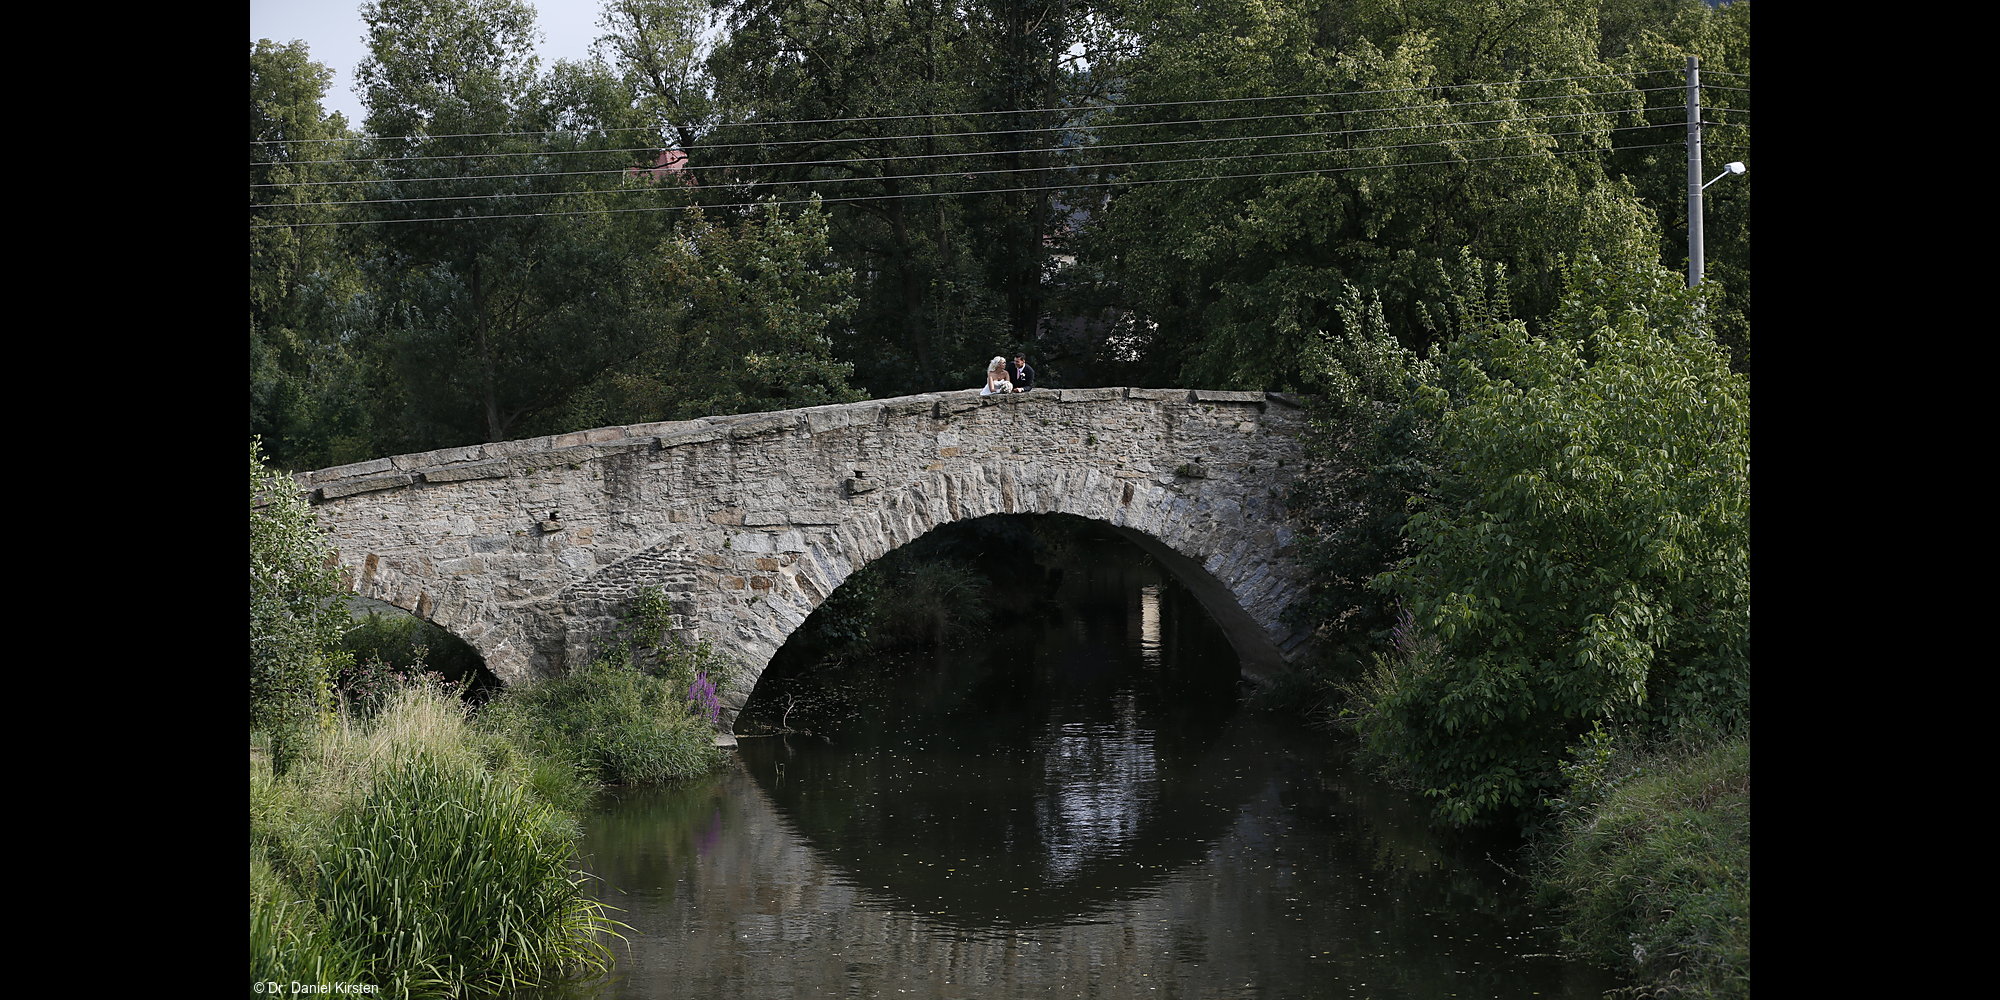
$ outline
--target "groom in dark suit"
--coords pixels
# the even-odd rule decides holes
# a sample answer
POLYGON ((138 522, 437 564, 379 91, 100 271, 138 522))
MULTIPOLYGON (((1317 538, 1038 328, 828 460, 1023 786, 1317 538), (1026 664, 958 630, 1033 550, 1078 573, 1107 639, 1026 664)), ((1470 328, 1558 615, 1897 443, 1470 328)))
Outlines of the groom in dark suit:
POLYGON ((1034 371, 1026 362, 1024 354, 1016 354, 1013 359, 1009 374, 1015 392, 1024 392, 1033 388, 1034 376, 1034 371))

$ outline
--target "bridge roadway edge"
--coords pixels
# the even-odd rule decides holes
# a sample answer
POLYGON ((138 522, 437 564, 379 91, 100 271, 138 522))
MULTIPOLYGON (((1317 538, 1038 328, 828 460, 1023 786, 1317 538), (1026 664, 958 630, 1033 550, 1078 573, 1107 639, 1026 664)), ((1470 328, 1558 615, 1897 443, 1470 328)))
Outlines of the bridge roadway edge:
POLYGON ((1284 612, 1305 591, 1292 520, 1280 496, 1302 466, 1303 400, 1286 394, 1177 389, 1102 388, 979 397, 976 390, 611 428, 403 455, 299 474, 354 594, 406 609, 467 639, 506 684, 560 672, 587 659, 641 585, 660 586, 672 603, 676 635, 709 641, 739 669, 722 694, 733 717, 784 640, 851 572, 942 523, 1000 513, 1069 513, 1103 521, 1156 557, 1200 598, 1236 647, 1245 676, 1261 681, 1309 654, 1311 633, 1284 623, 1284 612))

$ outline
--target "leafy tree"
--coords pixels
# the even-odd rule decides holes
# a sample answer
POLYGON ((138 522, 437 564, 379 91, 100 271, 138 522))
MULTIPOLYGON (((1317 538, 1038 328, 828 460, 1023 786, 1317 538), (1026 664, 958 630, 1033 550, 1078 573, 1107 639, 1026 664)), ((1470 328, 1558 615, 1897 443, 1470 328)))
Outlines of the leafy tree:
POLYGON ((514 0, 382 0, 364 7, 372 52, 360 69, 382 169, 372 277, 381 293, 377 315, 399 385, 405 448, 505 439, 537 429, 595 381, 646 352, 660 314, 639 289, 665 225, 654 213, 606 210, 672 206, 674 191, 616 181, 632 163, 619 130, 638 124, 627 89, 607 65, 559 63, 545 75, 528 49, 534 36, 532 9, 514 0))
POLYGON ((683 149, 694 145, 718 123, 719 114, 713 95, 714 84, 705 65, 708 46, 702 36, 712 23, 707 4, 701 0, 606 0, 598 25, 608 33, 598 39, 597 48, 618 69, 642 116, 683 149))
POLYGON ((354 299, 362 291, 354 232, 325 224, 339 218, 338 202, 352 197, 361 174, 350 160, 358 143, 339 113, 326 113, 320 104, 333 71, 311 59, 303 41, 280 45, 261 39, 250 50, 250 430, 264 439, 279 461, 301 466, 328 465, 365 457, 369 415, 358 403, 366 366, 348 336, 354 299))
POLYGON ((271 734, 274 773, 284 774, 298 758, 317 718, 330 709, 330 679, 345 657, 337 651, 348 617, 332 552, 303 497, 289 477, 271 474, 262 464, 261 443, 253 437, 250 447, 250 668, 249 683, 250 725, 271 734))
POLYGON ((1556 758, 1593 720, 1615 717, 1653 728, 1729 727, 1749 719, 1749 418, 1747 381, 1733 373, 1705 323, 1705 290, 1688 291, 1669 270, 1583 259, 1573 263, 1551 336, 1533 336, 1522 322, 1498 318, 1460 333, 1443 357, 1441 375, 1409 396, 1434 427, 1453 482, 1436 499, 1420 498, 1404 529, 1412 551, 1375 584, 1406 602, 1415 626, 1437 642, 1411 645, 1377 677, 1365 729, 1376 748, 1406 761, 1444 819, 1460 822, 1532 808, 1560 781, 1556 758))
POLYGON ((1145 348, 1177 383, 1272 389, 1302 387, 1299 357, 1315 331, 1332 327, 1349 283, 1379 299, 1386 319, 1406 345, 1427 344, 1420 303, 1444 297, 1430 261, 1470 253, 1506 265, 1511 297, 1537 316, 1555 303, 1560 255, 1582 251, 1624 260, 1649 255, 1655 244, 1649 214, 1628 188, 1603 170, 1601 155, 1632 98, 1598 58, 1583 10, 1552 1, 1503 7, 1451 0, 1387 8, 1342 0, 1207 4, 1157 0, 1136 8, 1146 48, 1129 66, 1126 109, 1114 119, 1118 139, 1100 153, 1103 177, 1121 182, 1086 243, 1086 260, 1123 291, 1123 304, 1156 331, 1145 348))
POLYGON ((1075 123, 1078 106, 1108 96, 1112 84, 1105 72, 1121 40, 1104 12, 1080 0, 1016 0, 956 6, 927 0, 889 5, 852 1, 739 0, 726 5, 729 35, 709 60, 720 102, 736 125, 718 128, 693 155, 698 170, 705 159, 742 165, 727 176, 775 184, 795 197, 813 189, 827 194, 835 256, 855 274, 858 309, 835 349, 856 364, 858 380, 877 395, 975 385, 986 358, 1039 335, 1046 291, 1068 209, 1052 192, 1011 190, 1059 184, 1055 134, 1036 130, 1075 123))
POLYGON ((663 310, 648 352, 597 388, 581 406, 597 406, 596 419, 611 422, 637 422, 849 402, 867 397, 847 384, 853 367, 834 358, 829 331, 852 311, 851 276, 830 263, 826 216, 816 206, 789 218, 774 205, 766 205, 732 228, 710 222, 699 211, 691 211, 664 246, 650 293, 663 310))

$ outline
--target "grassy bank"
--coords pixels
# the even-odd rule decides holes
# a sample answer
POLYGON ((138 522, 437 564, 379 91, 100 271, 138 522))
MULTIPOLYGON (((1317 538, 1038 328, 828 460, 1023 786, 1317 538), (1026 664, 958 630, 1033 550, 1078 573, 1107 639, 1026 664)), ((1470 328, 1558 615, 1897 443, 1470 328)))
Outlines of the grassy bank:
POLYGON ((271 773, 268 736, 253 732, 250 784, 251 982, 374 983, 391 996, 474 996, 603 969, 611 959, 602 942, 616 924, 584 893, 571 861, 578 828, 574 817, 602 782, 651 782, 704 773, 718 765, 710 713, 691 714, 688 682, 676 677, 678 661, 638 670, 627 657, 498 695, 473 718, 455 690, 433 681, 397 684, 366 705, 352 703, 311 732, 306 749, 282 778, 271 773))
POLYGON ((583 894, 570 864, 576 821, 538 787, 566 798, 578 784, 525 754, 507 738, 472 726, 457 695, 437 684, 400 688, 371 719, 342 713, 320 728, 302 759, 282 778, 272 777, 267 756, 253 750, 250 779, 251 982, 374 983, 393 996, 454 996, 470 991, 489 992, 604 966, 609 957, 597 937, 611 926, 602 907, 583 894))
POLYGON ((1559 832, 1544 849, 1544 901, 1564 906, 1566 944, 1585 958, 1627 971, 1639 996, 1744 997, 1750 996, 1750 745, 1748 735, 1719 742, 1636 750, 1622 748, 1599 731, 1567 769, 1572 782, 1559 832))

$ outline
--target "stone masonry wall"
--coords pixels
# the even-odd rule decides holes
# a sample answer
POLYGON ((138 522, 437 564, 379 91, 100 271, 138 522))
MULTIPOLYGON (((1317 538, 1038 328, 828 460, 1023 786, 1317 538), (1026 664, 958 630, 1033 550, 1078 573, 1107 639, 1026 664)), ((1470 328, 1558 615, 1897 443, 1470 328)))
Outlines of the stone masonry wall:
POLYGON ((740 668, 723 695, 731 712, 743 704, 770 658, 805 617, 853 571, 941 523, 998 513, 1063 512, 1107 522, 1156 555, 1191 588, 1224 628, 1253 679, 1288 668, 1310 636, 1281 622, 1302 585, 1280 492, 1298 468, 1305 415, 1297 398, 1275 393, 1107 388, 1052 390, 983 398, 971 390, 779 412, 627 426, 400 456, 302 474, 355 593, 407 609, 466 638, 508 684, 562 670, 586 657, 640 585, 659 585, 672 599, 678 632, 711 641, 740 668))

